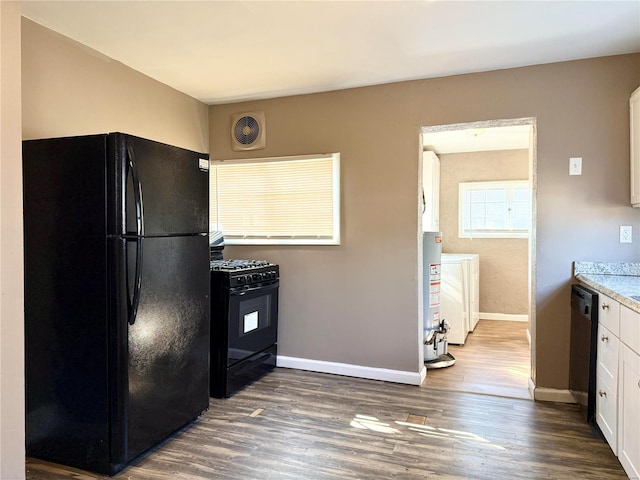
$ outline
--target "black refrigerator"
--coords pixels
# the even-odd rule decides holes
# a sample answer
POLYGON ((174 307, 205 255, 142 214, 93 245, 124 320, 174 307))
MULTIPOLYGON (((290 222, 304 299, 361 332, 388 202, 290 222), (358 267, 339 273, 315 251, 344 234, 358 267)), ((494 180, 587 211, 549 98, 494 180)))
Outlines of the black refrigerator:
POLYGON ((25 297, 26 439, 28 456, 111 475, 123 469, 129 462, 195 419, 209 406, 209 264, 208 219, 209 207, 208 156, 126 134, 111 133, 89 136, 23 141, 25 297))

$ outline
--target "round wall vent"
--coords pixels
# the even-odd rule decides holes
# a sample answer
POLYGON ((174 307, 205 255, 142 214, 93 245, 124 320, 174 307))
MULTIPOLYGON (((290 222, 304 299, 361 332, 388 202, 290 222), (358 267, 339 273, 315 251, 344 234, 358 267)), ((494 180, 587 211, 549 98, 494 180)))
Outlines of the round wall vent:
POLYGON ((232 142, 232 149, 236 151, 245 150, 251 150, 265 148, 266 144, 264 114, 264 112, 248 112, 233 115, 231 132, 232 142))

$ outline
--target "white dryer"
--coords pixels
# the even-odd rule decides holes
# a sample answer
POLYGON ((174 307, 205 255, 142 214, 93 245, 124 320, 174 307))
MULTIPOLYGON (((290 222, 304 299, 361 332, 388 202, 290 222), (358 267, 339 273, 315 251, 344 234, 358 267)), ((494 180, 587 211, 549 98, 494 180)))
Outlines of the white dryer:
POLYGON ((441 297, 440 316, 448 322, 450 326, 448 337, 448 343, 462 345, 466 342, 468 332, 473 331, 479 319, 479 254, 447 254, 443 253, 441 259, 442 264, 441 277, 441 297))

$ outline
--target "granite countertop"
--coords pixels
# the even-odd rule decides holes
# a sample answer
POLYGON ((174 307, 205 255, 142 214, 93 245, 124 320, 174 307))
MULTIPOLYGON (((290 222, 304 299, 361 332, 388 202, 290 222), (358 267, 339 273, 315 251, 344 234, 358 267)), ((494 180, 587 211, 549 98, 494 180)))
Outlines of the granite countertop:
POLYGON ((640 263, 615 263, 593 262, 574 262, 574 274, 577 280, 599 292, 610 297, 634 311, 640 313, 640 263))

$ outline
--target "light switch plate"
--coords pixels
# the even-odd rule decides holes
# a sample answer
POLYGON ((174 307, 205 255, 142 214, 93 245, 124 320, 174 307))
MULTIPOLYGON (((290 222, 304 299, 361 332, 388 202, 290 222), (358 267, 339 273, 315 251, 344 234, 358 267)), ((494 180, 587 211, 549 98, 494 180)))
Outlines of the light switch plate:
POLYGON ((632 226, 620 226, 620 243, 632 243, 632 226))
POLYGON ((581 175, 582 173, 582 157, 572 157, 570 158, 569 169, 569 175, 581 175))

